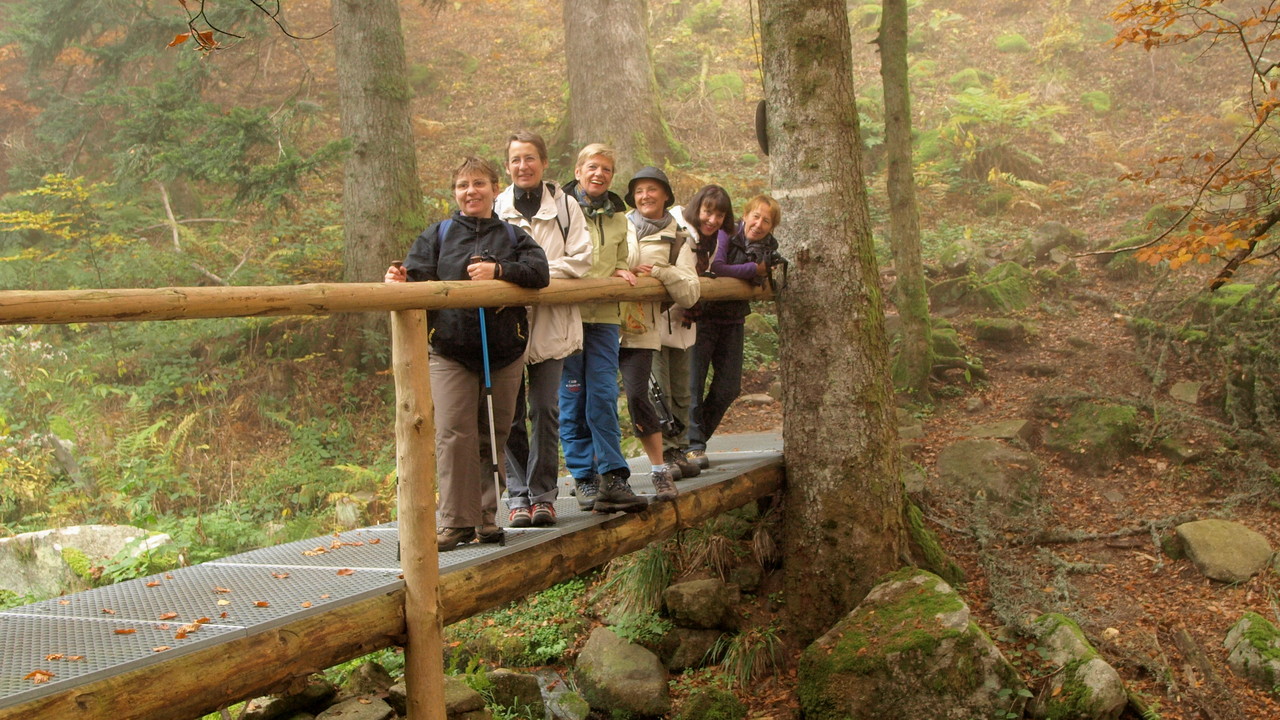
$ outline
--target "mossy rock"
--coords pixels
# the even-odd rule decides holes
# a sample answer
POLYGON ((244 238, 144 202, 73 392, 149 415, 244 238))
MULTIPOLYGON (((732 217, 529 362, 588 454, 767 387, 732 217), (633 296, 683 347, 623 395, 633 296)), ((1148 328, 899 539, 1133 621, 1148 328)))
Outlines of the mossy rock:
POLYGON ((985 88, 992 80, 994 76, 989 72, 976 68, 971 67, 960 70, 949 77, 947 83, 953 90, 960 92, 972 88, 985 88))
POLYGON ((1108 469, 1132 449, 1134 435, 1138 429, 1138 410, 1131 406, 1083 402, 1076 405, 1068 419, 1055 428, 1049 428, 1046 432, 1044 444, 1047 449, 1063 454, 1068 464, 1078 469, 1093 472, 1101 472, 1108 469))
MULTIPOLYGON (((1102 255, 1098 256, 1108 277, 1117 280, 1137 280, 1149 274, 1152 266, 1138 260, 1136 252, 1132 251, 1126 251, 1109 255, 1102 255)), ((1108 246, 1107 250, 1119 250, 1133 247, 1143 244, 1147 240, 1140 236, 1125 239, 1108 246)))
POLYGON ((1228 633, 1224 645, 1229 652, 1228 663, 1235 673, 1245 678, 1257 687, 1280 695, 1280 630, 1263 616, 1253 612, 1246 612, 1228 633))
POLYGON ((987 636, 970 618, 969 609, 946 582, 934 574, 913 568, 905 568, 882 579, 857 608, 806 649, 800 658, 797 693, 806 720, 865 720, 893 717, 991 717, 997 710, 1021 712, 1021 695, 1016 695, 1011 709, 1006 689, 1022 690, 1023 682, 987 636))
POLYGON ((69 569, 78 577, 83 580, 92 584, 96 579, 93 572, 93 565, 90 559, 84 552, 77 548, 71 547, 63 547, 60 554, 69 569))
POLYGON ((737 697, 728 691, 712 687, 706 687, 692 691, 675 716, 676 720, 745 720, 748 710, 737 697))
POLYGON ((1099 115, 1103 115, 1109 113, 1112 109, 1112 100, 1110 95, 1104 91, 1090 91, 1081 94, 1080 99, 1081 103, 1092 112, 1099 115))
POLYGON ((1044 684, 1030 707, 1032 716, 1067 720, 1110 720, 1118 717, 1127 705, 1128 699, 1124 684, 1116 670, 1102 659, 1074 619, 1058 613, 1041 615, 1034 623, 1034 631, 1049 661, 1062 668, 1044 684))
POLYGON ((1006 33, 999 36, 995 39, 995 46, 998 51, 1008 53, 1026 53, 1031 52, 1032 47, 1028 41, 1019 33, 1006 33))
POLYGON ((1009 343, 1024 340, 1028 334, 1026 326, 1020 321, 1010 318, 977 318, 974 322, 974 335, 977 340, 996 343, 1009 343))
POLYGON ((942 357, 965 357, 967 353, 960 340, 958 333, 952 328, 935 328, 931 332, 932 349, 935 355, 942 357))
POLYGON ((978 291, 987 309, 1007 312, 1024 309, 1030 305, 1033 296, 1031 287, 1033 276, 1027 269, 1014 262, 1004 262, 989 270, 981 277, 978 291))

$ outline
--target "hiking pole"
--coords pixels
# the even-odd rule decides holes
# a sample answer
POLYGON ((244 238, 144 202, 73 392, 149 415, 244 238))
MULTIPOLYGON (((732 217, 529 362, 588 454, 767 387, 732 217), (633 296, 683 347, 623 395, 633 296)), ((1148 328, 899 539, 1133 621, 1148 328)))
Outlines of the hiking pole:
MULTIPOLYGON (((478 308, 480 336, 482 348, 482 359, 484 375, 484 393, 487 407, 490 442, 491 467, 495 490, 495 526, 497 523, 497 508, 501 501, 501 486, 497 455, 496 432, 493 403, 493 397, 490 370, 485 313, 485 308, 478 308)), ((500 545, 505 545, 505 533, 499 525, 501 534, 500 545)), ((470 258, 472 263, 481 262, 485 259, 478 256, 470 258)))

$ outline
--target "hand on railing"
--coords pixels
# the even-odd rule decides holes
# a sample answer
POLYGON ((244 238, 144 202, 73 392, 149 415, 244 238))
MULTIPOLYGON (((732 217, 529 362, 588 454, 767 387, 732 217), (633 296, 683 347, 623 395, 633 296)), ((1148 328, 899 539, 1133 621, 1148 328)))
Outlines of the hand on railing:
POLYGON ((407 270, 398 262, 394 262, 387 270, 384 276, 384 283, 407 282, 407 270))

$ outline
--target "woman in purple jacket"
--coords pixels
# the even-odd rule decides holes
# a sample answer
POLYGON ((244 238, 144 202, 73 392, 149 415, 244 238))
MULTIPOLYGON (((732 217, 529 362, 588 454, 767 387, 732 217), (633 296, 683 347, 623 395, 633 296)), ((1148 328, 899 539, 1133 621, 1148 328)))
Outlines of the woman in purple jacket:
MULTIPOLYGON (((688 458, 704 468, 710 465, 705 453, 707 443, 730 406, 740 393, 744 350, 744 321, 751 308, 747 300, 703 301, 698 317, 698 332, 691 359, 691 396, 688 458), (709 387, 703 392, 709 367, 715 370, 709 387)), ((716 233, 715 251, 708 268, 715 276, 739 278, 758 285, 763 283, 768 271, 766 256, 778 246, 771 233, 782 217, 777 201, 760 194, 747 203, 742 221, 731 235, 723 229, 716 233), (758 261, 753 260, 752 250, 758 261)), ((699 214, 715 212, 707 204, 690 202, 689 208, 699 208, 699 214)), ((732 227, 732 211, 724 213, 724 225, 732 227)), ((701 237, 706 230, 701 222, 698 226, 701 237)), ((699 247, 704 247, 705 236, 700 238, 699 247)))

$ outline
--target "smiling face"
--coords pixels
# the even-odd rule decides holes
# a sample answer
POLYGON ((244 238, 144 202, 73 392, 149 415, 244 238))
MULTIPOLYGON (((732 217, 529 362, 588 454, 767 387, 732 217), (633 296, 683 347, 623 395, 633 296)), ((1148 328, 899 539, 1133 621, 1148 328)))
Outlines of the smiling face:
POLYGON ((598 198, 608 191, 611 185, 614 174, 614 166, 612 160, 600 155, 593 155, 578 165, 575 171, 575 177, 585 193, 590 197, 598 198))
POLYGON ((743 217, 744 227, 744 234, 749 242, 761 241, 769 235, 773 228, 773 216, 767 207, 755 206, 743 217))
POLYGON ((721 228, 724 221, 725 215, 724 211, 718 208, 714 202, 703 202, 699 210, 698 221, 698 230, 703 237, 710 237, 715 235, 721 228))
POLYGON ((496 185, 488 176, 478 172, 467 172, 458 175, 454 182, 454 195, 461 214, 465 216, 483 218, 491 217, 496 196, 496 185))
POLYGON ((636 208, 643 217, 653 220, 659 219, 664 216, 669 197, 663 185, 655 180, 642 179, 635 182, 632 192, 636 208))
POLYGON ((512 141, 508 147, 507 171, 514 185, 519 188, 526 190, 534 188, 540 183, 549 164, 548 160, 541 155, 537 146, 530 142, 512 141))

